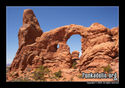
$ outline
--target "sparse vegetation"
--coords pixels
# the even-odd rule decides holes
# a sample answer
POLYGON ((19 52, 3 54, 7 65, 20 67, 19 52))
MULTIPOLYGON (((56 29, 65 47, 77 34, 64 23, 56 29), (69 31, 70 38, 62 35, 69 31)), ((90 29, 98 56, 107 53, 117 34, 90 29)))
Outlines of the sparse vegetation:
POLYGON ((14 75, 14 72, 10 73, 9 74, 10 77, 14 75))
POLYGON ((109 73, 112 71, 111 67, 108 63, 108 65, 104 67, 102 67, 104 71, 104 72, 109 73))
POLYGON ((41 67, 37 68, 33 74, 33 78, 36 80, 45 81, 46 78, 44 76, 48 74, 50 72, 49 69, 43 66, 39 66, 41 67))
POLYGON ((15 82, 29 82, 33 80, 30 80, 28 76, 26 77, 21 77, 23 76, 16 78, 10 81, 15 82))
POLYGON ((82 75, 79 75, 76 77, 81 78, 82 78, 82 75))
POLYGON ((73 61, 72 66, 72 68, 76 69, 76 66, 77 62, 75 61, 73 61))
POLYGON ((62 75, 62 71, 60 69, 59 71, 54 73, 55 77, 60 78, 62 75))
POLYGON ((66 78, 63 78, 63 80, 66 80, 66 78))

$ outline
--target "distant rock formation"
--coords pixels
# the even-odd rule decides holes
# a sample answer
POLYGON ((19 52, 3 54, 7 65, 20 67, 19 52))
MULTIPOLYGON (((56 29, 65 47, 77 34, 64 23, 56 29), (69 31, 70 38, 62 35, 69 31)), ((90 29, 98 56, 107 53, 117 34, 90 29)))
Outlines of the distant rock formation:
POLYGON ((72 54, 72 59, 79 59, 79 51, 73 51, 72 54))
MULTIPOLYGON (((38 21, 35 16, 32 10, 26 9, 25 11, 24 9, 23 20, 23 25, 19 30, 18 36, 19 42, 19 48, 13 61, 10 68, 10 73, 13 72, 17 72, 16 76, 21 76, 19 75, 26 71, 26 68, 36 68, 42 65, 47 67, 54 72, 58 71, 56 70, 67 68, 65 69, 70 69, 72 65, 72 61, 74 58, 78 58, 80 52, 74 51, 71 55, 70 51, 70 47, 66 44, 68 39, 74 34, 78 34, 82 37, 81 41, 82 45, 81 46, 82 50, 82 54, 77 65, 77 70, 78 68, 80 72, 95 72, 100 68, 108 65, 109 64, 111 65, 112 69, 118 73, 119 57, 119 28, 114 28, 110 30, 101 24, 97 23, 92 24, 90 27, 86 27, 79 25, 77 25, 73 24, 60 27, 43 33, 43 32, 40 27, 38 21), (59 45, 59 48, 57 48, 57 45, 59 45)), ((101 72, 101 71, 102 70, 98 71, 101 72)))

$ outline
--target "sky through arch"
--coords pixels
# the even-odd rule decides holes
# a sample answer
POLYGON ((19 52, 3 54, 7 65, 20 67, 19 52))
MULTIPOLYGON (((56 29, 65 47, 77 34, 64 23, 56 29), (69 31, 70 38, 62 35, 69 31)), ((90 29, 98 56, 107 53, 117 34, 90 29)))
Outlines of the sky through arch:
POLYGON ((67 41, 67 44, 70 48, 70 53, 71 53, 76 50, 79 51, 79 58, 81 55, 81 39, 82 37, 78 34, 74 34, 76 35, 72 35, 67 41))

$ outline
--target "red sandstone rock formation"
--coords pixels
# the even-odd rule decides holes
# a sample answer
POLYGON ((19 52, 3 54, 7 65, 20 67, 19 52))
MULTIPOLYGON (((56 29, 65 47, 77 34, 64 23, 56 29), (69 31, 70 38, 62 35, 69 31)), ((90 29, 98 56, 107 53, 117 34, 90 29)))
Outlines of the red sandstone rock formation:
MULTIPOLYGON (((10 73, 13 72, 17 72, 16 76, 18 76, 24 72, 25 72, 28 67, 33 68, 35 68, 41 65, 48 67, 54 72, 55 71, 66 68, 66 69, 70 69, 72 65, 72 58, 73 52, 71 55, 70 52, 70 48, 66 43, 67 41, 72 35, 77 34, 81 35, 82 37, 81 41, 82 45, 82 55, 81 55, 79 63, 77 65, 77 69, 82 72, 86 71, 93 72, 97 71, 99 67, 107 66, 107 65, 112 63, 112 66, 115 66, 114 63, 118 64, 119 63, 118 58, 119 60, 119 38, 118 36, 119 28, 115 28, 111 29, 111 30, 102 25, 98 23, 93 23, 90 27, 86 27, 79 25, 77 25, 73 24, 64 26, 51 30, 47 32, 43 33, 35 16, 33 12, 34 11, 27 9, 29 10, 24 10, 23 19, 23 25, 20 29, 18 34, 19 44, 19 48, 13 61, 10 68, 10 73), (57 45, 59 45, 59 48, 57 48, 57 45)), ((117 69, 119 68, 112 67, 112 69, 117 69)), ((117 72, 118 74, 118 70, 116 70, 117 72)), ((78 56, 78 51, 77 54, 78 56)))
POLYGON ((72 54, 72 59, 79 59, 79 51, 73 51, 72 54))

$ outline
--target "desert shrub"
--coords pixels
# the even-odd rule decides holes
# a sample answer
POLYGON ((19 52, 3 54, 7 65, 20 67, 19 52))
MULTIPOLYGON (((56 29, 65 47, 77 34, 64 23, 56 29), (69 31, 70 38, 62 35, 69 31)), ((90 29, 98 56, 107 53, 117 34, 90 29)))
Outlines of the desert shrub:
POLYGON ((54 73, 55 77, 60 78, 62 75, 62 71, 58 70, 60 71, 54 73))
POLYGON ((41 66, 35 70, 33 74, 33 78, 36 80, 38 80, 45 81, 45 77, 44 76, 50 72, 49 69, 43 66, 41 66))
POLYGON ((63 78, 63 80, 66 80, 66 78, 63 78))
POLYGON ((44 75, 44 73, 38 72, 35 71, 34 74, 33 78, 36 80, 45 80, 44 75))
POLYGON ((81 78, 82 78, 82 75, 79 75, 76 77, 81 78))
POLYGON ((11 81, 14 82, 29 82, 33 80, 30 80, 28 76, 24 77, 21 76, 21 77, 16 78, 11 81))
POLYGON ((10 73, 9 74, 10 77, 14 75, 14 72, 10 73))
POLYGON ((111 66, 108 64, 107 66, 103 67, 104 72, 107 72, 108 73, 112 71, 111 66))
POLYGON ((76 66, 77 62, 75 61, 73 61, 72 66, 72 68, 76 69, 76 66))

